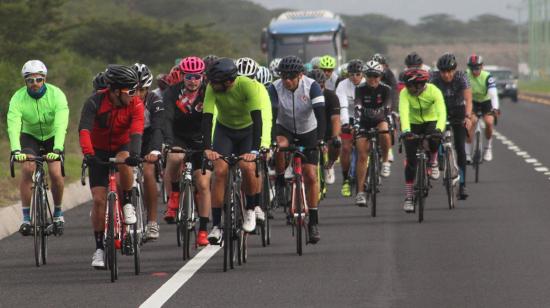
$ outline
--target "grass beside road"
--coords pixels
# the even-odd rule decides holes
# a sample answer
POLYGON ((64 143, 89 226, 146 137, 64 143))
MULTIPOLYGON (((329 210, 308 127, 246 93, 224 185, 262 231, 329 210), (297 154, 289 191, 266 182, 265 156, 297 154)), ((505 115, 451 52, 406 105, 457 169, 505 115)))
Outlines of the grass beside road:
POLYGON ((524 80, 520 80, 518 85, 520 93, 524 92, 538 94, 546 94, 550 95, 550 80, 529 80, 531 81, 524 80))

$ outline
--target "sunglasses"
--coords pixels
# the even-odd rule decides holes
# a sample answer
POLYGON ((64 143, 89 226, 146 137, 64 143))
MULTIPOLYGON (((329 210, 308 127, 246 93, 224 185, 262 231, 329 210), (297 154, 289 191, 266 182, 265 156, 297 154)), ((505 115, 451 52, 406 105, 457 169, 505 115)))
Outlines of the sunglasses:
POLYGON ((367 73, 366 76, 368 78, 376 78, 381 76, 379 74, 371 73, 367 73))
POLYGON ((120 92, 126 94, 131 97, 136 95, 136 89, 121 89, 120 92))
POLYGON ((426 84, 428 82, 409 82, 411 83, 406 83, 406 87, 409 88, 423 88, 426 84))
POLYGON ((350 76, 358 77, 362 77, 363 75, 363 73, 359 72, 355 73, 351 73, 350 76))
POLYGON ((189 74, 184 74, 184 79, 187 80, 200 80, 202 78, 202 74, 201 74, 187 73, 189 74))
POLYGON ((331 73, 335 70, 333 69, 321 69, 325 72, 329 72, 331 73))
POLYGON ((282 74, 281 75, 281 79, 291 80, 297 78, 299 74, 297 73, 284 73, 282 74))
POLYGON ((30 77, 29 78, 25 78, 26 83, 30 84, 37 83, 41 83, 46 79, 42 77, 38 77, 34 78, 30 77))

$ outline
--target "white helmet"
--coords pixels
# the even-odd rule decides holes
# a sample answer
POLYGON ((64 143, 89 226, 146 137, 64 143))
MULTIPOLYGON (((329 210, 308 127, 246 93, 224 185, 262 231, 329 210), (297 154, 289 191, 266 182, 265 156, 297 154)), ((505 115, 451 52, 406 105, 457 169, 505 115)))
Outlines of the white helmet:
POLYGON ((313 69, 317 69, 321 67, 320 66, 321 57, 316 56, 318 57, 313 57, 310 61, 310 62, 313 67, 313 69))
POLYGON ((366 63, 363 68, 363 72, 366 74, 377 74, 378 76, 382 76, 384 69, 382 65, 379 62, 372 60, 366 63))
POLYGON ((253 77, 255 76, 257 71, 258 71, 258 65, 256 61, 252 59, 247 57, 243 57, 243 58, 238 59, 235 64, 236 64, 238 71, 238 75, 242 76, 253 77))
POLYGON ((139 82, 139 86, 143 88, 147 88, 151 86, 153 81, 153 76, 150 70, 145 64, 135 63, 133 67, 134 69, 138 74, 139 82))
POLYGON ((281 60, 281 58, 275 58, 270 62, 269 67, 269 68, 275 78, 279 78, 278 69, 279 64, 281 60))
POLYGON ((260 66, 256 74, 256 79, 264 85, 267 85, 272 82, 272 75, 270 71, 267 67, 261 66, 260 66))
POLYGON ((31 74, 41 74, 45 76, 47 75, 47 69, 45 65, 42 61, 38 60, 28 60, 23 66, 21 71, 22 77, 24 77, 31 74))

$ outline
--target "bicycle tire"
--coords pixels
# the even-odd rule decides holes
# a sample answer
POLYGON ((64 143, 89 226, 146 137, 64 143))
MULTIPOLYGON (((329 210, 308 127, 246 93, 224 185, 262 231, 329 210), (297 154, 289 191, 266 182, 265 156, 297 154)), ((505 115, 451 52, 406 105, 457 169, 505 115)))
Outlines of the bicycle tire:
POLYGON ((34 188, 33 197, 32 207, 31 225, 33 229, 34 251, 35 263, 37 267, 41 267, 41 257, 42 253, 41 250, 42 248, 40 232, 39 230, 41 225, 40 219, 41 220, 38 210, 39 206, 38 203, 40 199, 39 196, 39 192, 37 188, 34 188))
MULTIPOLYGON (((47 261, 48 233, 47 235, 48 210, 47 195, 45 189, 40 188, 41 206, 39 207, 39 211, 42 218, 41 221, 40 233, 41 239, 41 260, 43 265, 47 265, 47 261)), ((53 227, 53 220, 52 222, 52 229, 53 227)))
POLYGON ((190 259, 190 248, 191 244, 190 241, 191 237, 190 235, 191 231, 191 227, 189 223, 190 211, 194 210, 193 209, 193 194, 192 190, 191 183, 186 182, 184 185, 183 195, 183 211, 181 217, 182 221, 181 223, 183 235, 182 242, 183 261, 190 259))
POLYGON ((232 220, 231 205, 233 180, 231 176, 229 176, 228 185, 225 193, 224 208, 224 217, 223 240, 224 254, 223 271, 226 272, 228 267, 233 268, 232 262, 233 254, 232 245, 233 247, 232 232, 232 220))
POLYGON ((108 223, 107 229, 106 242, 106 248, 108 265, 110 272, 110 276, 111 282, 115 282, 117 275, 116 270, 117 266, 116 253, 115 239, 114 228, 114 212, 116 197, 114 194, 109 194, 108 199, 107 207, 108 215, 107 223, 108 223))
POLYGON ((234 215, 233 220, 233 242, 234 255, 237 262, 239 266, 246 262, 244 252, 246 251, 244 237, 244 230, 242 229, 243 221, 243 214, 241 210, 243 209, 243 204, 242 193, 240 189, 241 185, 237 185, 234 181, 234 203, 232 206, 234 215))
POLYGON ((422 223, 424 219, 424 205, 425 199, 426 179, 426 163, 425 159, 420 159, 418 164, 420 169, 419 176, 419 187, 418 192, 419 192, 417 197, 418 199, 418 223, 422 223))
POLYGON ((453 150, 448 148, 446 152, 445 159, 445 176, 444 174, 445 180, 444 178, 446 189, 449 209, 454 209, 455 205, 455 199, 456 195, 453 183, 452 175, 451 171, 452 165, 452 156, 449 151, 453 150))
POLYGON ((178 247, 182 247, 183 243, 184 234, 185 228, 185 219, 183 218, 185 205, 184 204, 184 199, 185 195, 184 192, 185 188, 185 184, 181 181, 180 180, 179 189, 179 193, 180 191, 178 202, 178 209, 176 215, 176 231, 177 243, 178 247))
POLYGON ((376 217, 377 203, 377 190, 378 174, 377 169, 378 157, 376 149, 371 149, 370 160, 368 168, 369 183, 370 187, 371 210, 371 217, 376 217))
POLYGON ((147 241, 146 236, 146 232, 148 217, 148 211, 144 204, 144 193, 143 183, 139 183, 137 188, 138 192, 138 204, 137 211, 141 213, 138 217, 138 221, 139 225, 138 226, 139 243, 140 247, 142 245, 147 241))
POLYGON ((293 201, 295 205, 295 210, 297 215, 295 220, 296 236, 296 244, 297 254, 302 257, 303 250, 302 229, 304 221, 303 222, 302 212, 301 179, 298 177, 296 177, 295 182, 293 189, 293 201))
POLYGON ((140 203, 139 198, 140 198, 138 189, 134 187, 132 190, 131 203, 135 207, 137 222, 130 227, 131 233, 125 236, 131 236, 131 242, 134 252, 134 271, 135 275, 139 275, 141 269, 140 266, 140 242, 141 240, 140 231, 142 224, 142 208, 140 208, 140 203))
MULTIPOLYGON (((270 194, 269 179, 267 175, 267 168, 264 164, 262 170, 262 180, 261 203, 261 207, 265 214, 265 219, 260 225, 260 232, 262 247, 266 247, 270 242, 268 230, 269 228, 269 216, 271 215, 270 194)), ((265 162, 262 163, 265 164, 265 162)))
POLYGON ((479 183, 479 169, 482 157, 481 150, 481 134, 478 130, 475 134, 476 141, 475 145, 474 160, 473 158, 474 163, 475 173, 475 183, 479 183))

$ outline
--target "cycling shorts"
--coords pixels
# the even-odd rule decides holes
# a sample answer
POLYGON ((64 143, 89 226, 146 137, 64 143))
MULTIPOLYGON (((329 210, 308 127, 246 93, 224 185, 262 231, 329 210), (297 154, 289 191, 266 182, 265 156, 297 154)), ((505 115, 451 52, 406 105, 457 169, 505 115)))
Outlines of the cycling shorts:
POLYGON ((253 130, 252 125, 242 129, 235 129, 224 126, 218 122, 216 124, 213 141, 213 150, 225 156, 228 156, 234 154, 239 156, 243 154, 250 153, 253 149, 253 130))
MULTIPOLYGON (((109 166, 105 165, 89 165, 89 180, 91 188, 96 187, 108 187, 109 181, 109 166)), ((105 162, 108 162, 109 158, 115 157, 119 152, 128 151, 129 149, 129 144, 125 144, 120 146, 118 152, 111 152, 98 149, 94 149, 96 157, 105 162)))
POLYGON ((482 114, 485 115, 491 112, 493 108, 490 100, 482 102, 473 102, 473 111, 475 115, 477 112, 481 111, 482 114))
POLYGON ((21 133, 20 136, 21 152, 26 154, 30 154, 36 156, 40 156, 45 155, 48 153, 53 152, 54 141, 54 137, 51 138, 44 141, 40 141, 31 135, 25 133, 21 133))
POLYGON ((284 137, 288 140, 290 144, 294 144, 297 146, 302 146, 306 148, 315 148, 315 150, 307 150, 304 152, 305 156, 305 161, 302 163, 317 165, 319 160, 319 153, 317 149, 317 132, 316 130, 303 134, 295 134, 286 129, 280 125, 277 124, 276 129, 276 135, 284 137))

